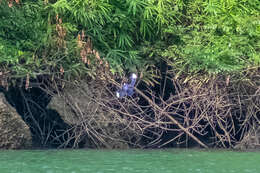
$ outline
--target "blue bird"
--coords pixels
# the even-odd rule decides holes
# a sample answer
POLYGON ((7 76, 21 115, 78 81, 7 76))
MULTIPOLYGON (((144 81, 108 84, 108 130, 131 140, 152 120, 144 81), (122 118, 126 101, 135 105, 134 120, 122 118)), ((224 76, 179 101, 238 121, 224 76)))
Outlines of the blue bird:
POLYGON ((132 96, 134 93, 134 86, 136 82, 137 76, 137 75, 133 73, 130 78, 131 81, 130 84, 128 84, 124 83, 121 89, 116 92, 116 96, 119 98, 122 98, 126 96, 132 96))

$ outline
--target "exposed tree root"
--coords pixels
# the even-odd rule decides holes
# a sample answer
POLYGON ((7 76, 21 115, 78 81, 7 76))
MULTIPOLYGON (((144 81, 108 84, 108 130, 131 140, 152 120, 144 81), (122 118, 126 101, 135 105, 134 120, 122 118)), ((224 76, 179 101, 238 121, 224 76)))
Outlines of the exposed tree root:
MULTIPOLYGON (((61 117, 70 127, 60 133, 48 133, 47 126, 40 126, 38 121, 34 127, 38 128, 39 135, 48 134, 46 137, 52 139, 52 142, 57 144, 61 147, 70 147, 79 148, 83 142, 85 147, 125 148, 129 146, 136 147, 162 147, 171 144, 186 144, 192 141, 205 148, 214 146, 226 148, 233 148, 242 141, 246 139, 251 129, 259 126, 260 118, 259 114, 260 110, 260 85, 258 71, 255 70, 249 74, 243 74, 243 76, 200 76, 196 75, 192 76, 183 76, 175 78, 169 76, 176 76, 172 71, 166 80, 171 81, 174 87, 175 92, 165 99, 164 94, 168 92, 165 88, 164 82, 161 86, 164 92, 161 94, 156 93, 151 89, 144 90, 136 88, 136 94, 132 97, 118 99, 115 95, 115 87, 121 86, 110 75, 101 73, 100 78, 93 80, 80 80, 74 83, 70 83, 62 80, 53 81, 43 88, 42 82, 40 87, 51 95, 59 97, 60 103, 64 108, 64 110, 59 109, 61 117), (65 90, 60 89, 61 83, 65 84, 65 90), (164 139, 166 134, 171 134, 167 140, 164 139), (53 86, 51 90, 49 86, 53 86)), ((28 111, 28 115, 34 121, 30 108, 30 100, 22 95, 28 111)), ((54 130, 50 126, 49 130, 54 130)))

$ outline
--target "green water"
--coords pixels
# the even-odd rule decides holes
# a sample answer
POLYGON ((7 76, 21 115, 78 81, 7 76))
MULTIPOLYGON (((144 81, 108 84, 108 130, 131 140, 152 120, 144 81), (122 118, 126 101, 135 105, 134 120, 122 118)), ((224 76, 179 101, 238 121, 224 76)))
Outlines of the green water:
POLYGON ((0 151, 0 173, 189 173, 260 173, 260 152, 243 152, 221 151, 179 150, 97 150, 34 150, 32 151, 0 151))

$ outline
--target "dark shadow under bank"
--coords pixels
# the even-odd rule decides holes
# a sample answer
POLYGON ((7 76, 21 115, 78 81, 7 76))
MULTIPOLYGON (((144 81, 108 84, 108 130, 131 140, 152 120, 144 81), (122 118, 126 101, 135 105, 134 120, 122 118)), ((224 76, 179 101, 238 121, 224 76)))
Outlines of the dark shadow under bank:
MULTIPOLYGON (((57 111, 46 108, 51 99, 51 96, 47 94, 39 88, 31 88, 27 90, 17 87, 10 87, 7 91, 1 88, 0 92, 4 93, 6 98, 10 105, 14 107, 18 113, 30 128, 32 136, 33 142, 32 148, 36 149, 47 148, 55 148, 59 147, 61 143, 63 143, 67 140, 65 135, 65 139, 61 134, 69 128, 69 125, 64 122, 61 118, 57 111), (60 134, 62 137, 57 138, 60 134)), ((191 140, 184 145, 172 144, 165 145, 163 148, 176 147, 190 147, 199 146, 191 140)), ((167 141, 173 137, 177 135, 172 132, 165 132, 162 138, 162 141, 158 145, 167 141)), ((143 138, 141 142, 145 147, 148 142, 147 138, 143 138)), ((145 99, 141 98, 139 103, 144 105, 146 104, 145 99)), ((153 139, 152 133, 147 132, 146 135, 153 139)), ((145 89, 144 85, 140 84, 139 89, 145 89)), ((158 91, 161 87, 155 86, 154 90, 158 91)), ((81 148, 85 143, 80 143, 78 148, 81 148)), ((155 145, 148 148, 159 148, 155 145)), ((67 149, 71 147, 71 145, 67 145, 67 149)), ((73 141, 70 142, 73 143, 73 141)))
POLYGON ((14 107, 18 113, 30 128, 32 136, 33 142, 33 148, 55 148, 62 142, 66 140, 66 138, 57 138, 60 134, 68 128, 68 126, 60 117, 58 113, 54 110, 48 109, 47 106, 52 96, 50 96, 38 88, 31 88, 27 90, 17 87, 10 87, 7 91, 2 89, 1 92, 4 92, 6 98, 10 105, 14 107))
MULTIPOLYGON (((54 110, 48 109, 47 106, 50 101, 51 97, 38 88, 33 88, 26 90, 19 88, 9 88, 8 91, 1 90, 1 92, 4 92, 8 102, 15 108, 22 118, 30 128, 32 134, 33 140, 33 149, 52 148, 57 148, 61 143, 66 141, 66 137, 61 138, 57 138, 57 136, 68 129, 69 127, 60 117, 60 115, 54 110)), ((179 144, 175 142, 172 142, 168 144, 163 146, 162 148, 201 148, 198 143, 189 137, 188 139, 182 139, 187 141, 179 144)), ((150 149, 153 148, 155 149, 162 144, 168 141, 176 136, 176 132, 167 131, 162 134, 161 142, 156 145, 149 147, 150 149)), ((210 147, 214 147, 216 146, 210 146, 210 139, 212 136, 208 135, 204 136, 200 136, 198 133, 194 135, 210 147)), ((145 145, 151 141, 147 141, 147 138, 144 138, 142 142, 145 145)), ((146 135, 152 138, 153 136, 148 132, 146 135)), ((145 103, 141 98, 139 103, 145 103)), ((67 145, 67 149, 71 147, 70 145, 67 145)), ((141 84, 139 89, 143 89, 141 84)), ((84 145, 79 144, 79 148, 84 145)), ((173 129, 176 126, 171 125, 173 129)))

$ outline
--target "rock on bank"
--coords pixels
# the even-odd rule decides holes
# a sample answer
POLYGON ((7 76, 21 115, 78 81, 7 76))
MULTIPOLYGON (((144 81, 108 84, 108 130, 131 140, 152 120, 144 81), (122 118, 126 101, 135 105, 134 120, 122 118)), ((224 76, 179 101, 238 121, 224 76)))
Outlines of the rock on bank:
POLYGON ((32 139, 30 129, 22 119, 21 117, 11 105, 7 103, 3 93, 0 93, 0 149, 19 149, 31 147, 32 143, 32 139))

